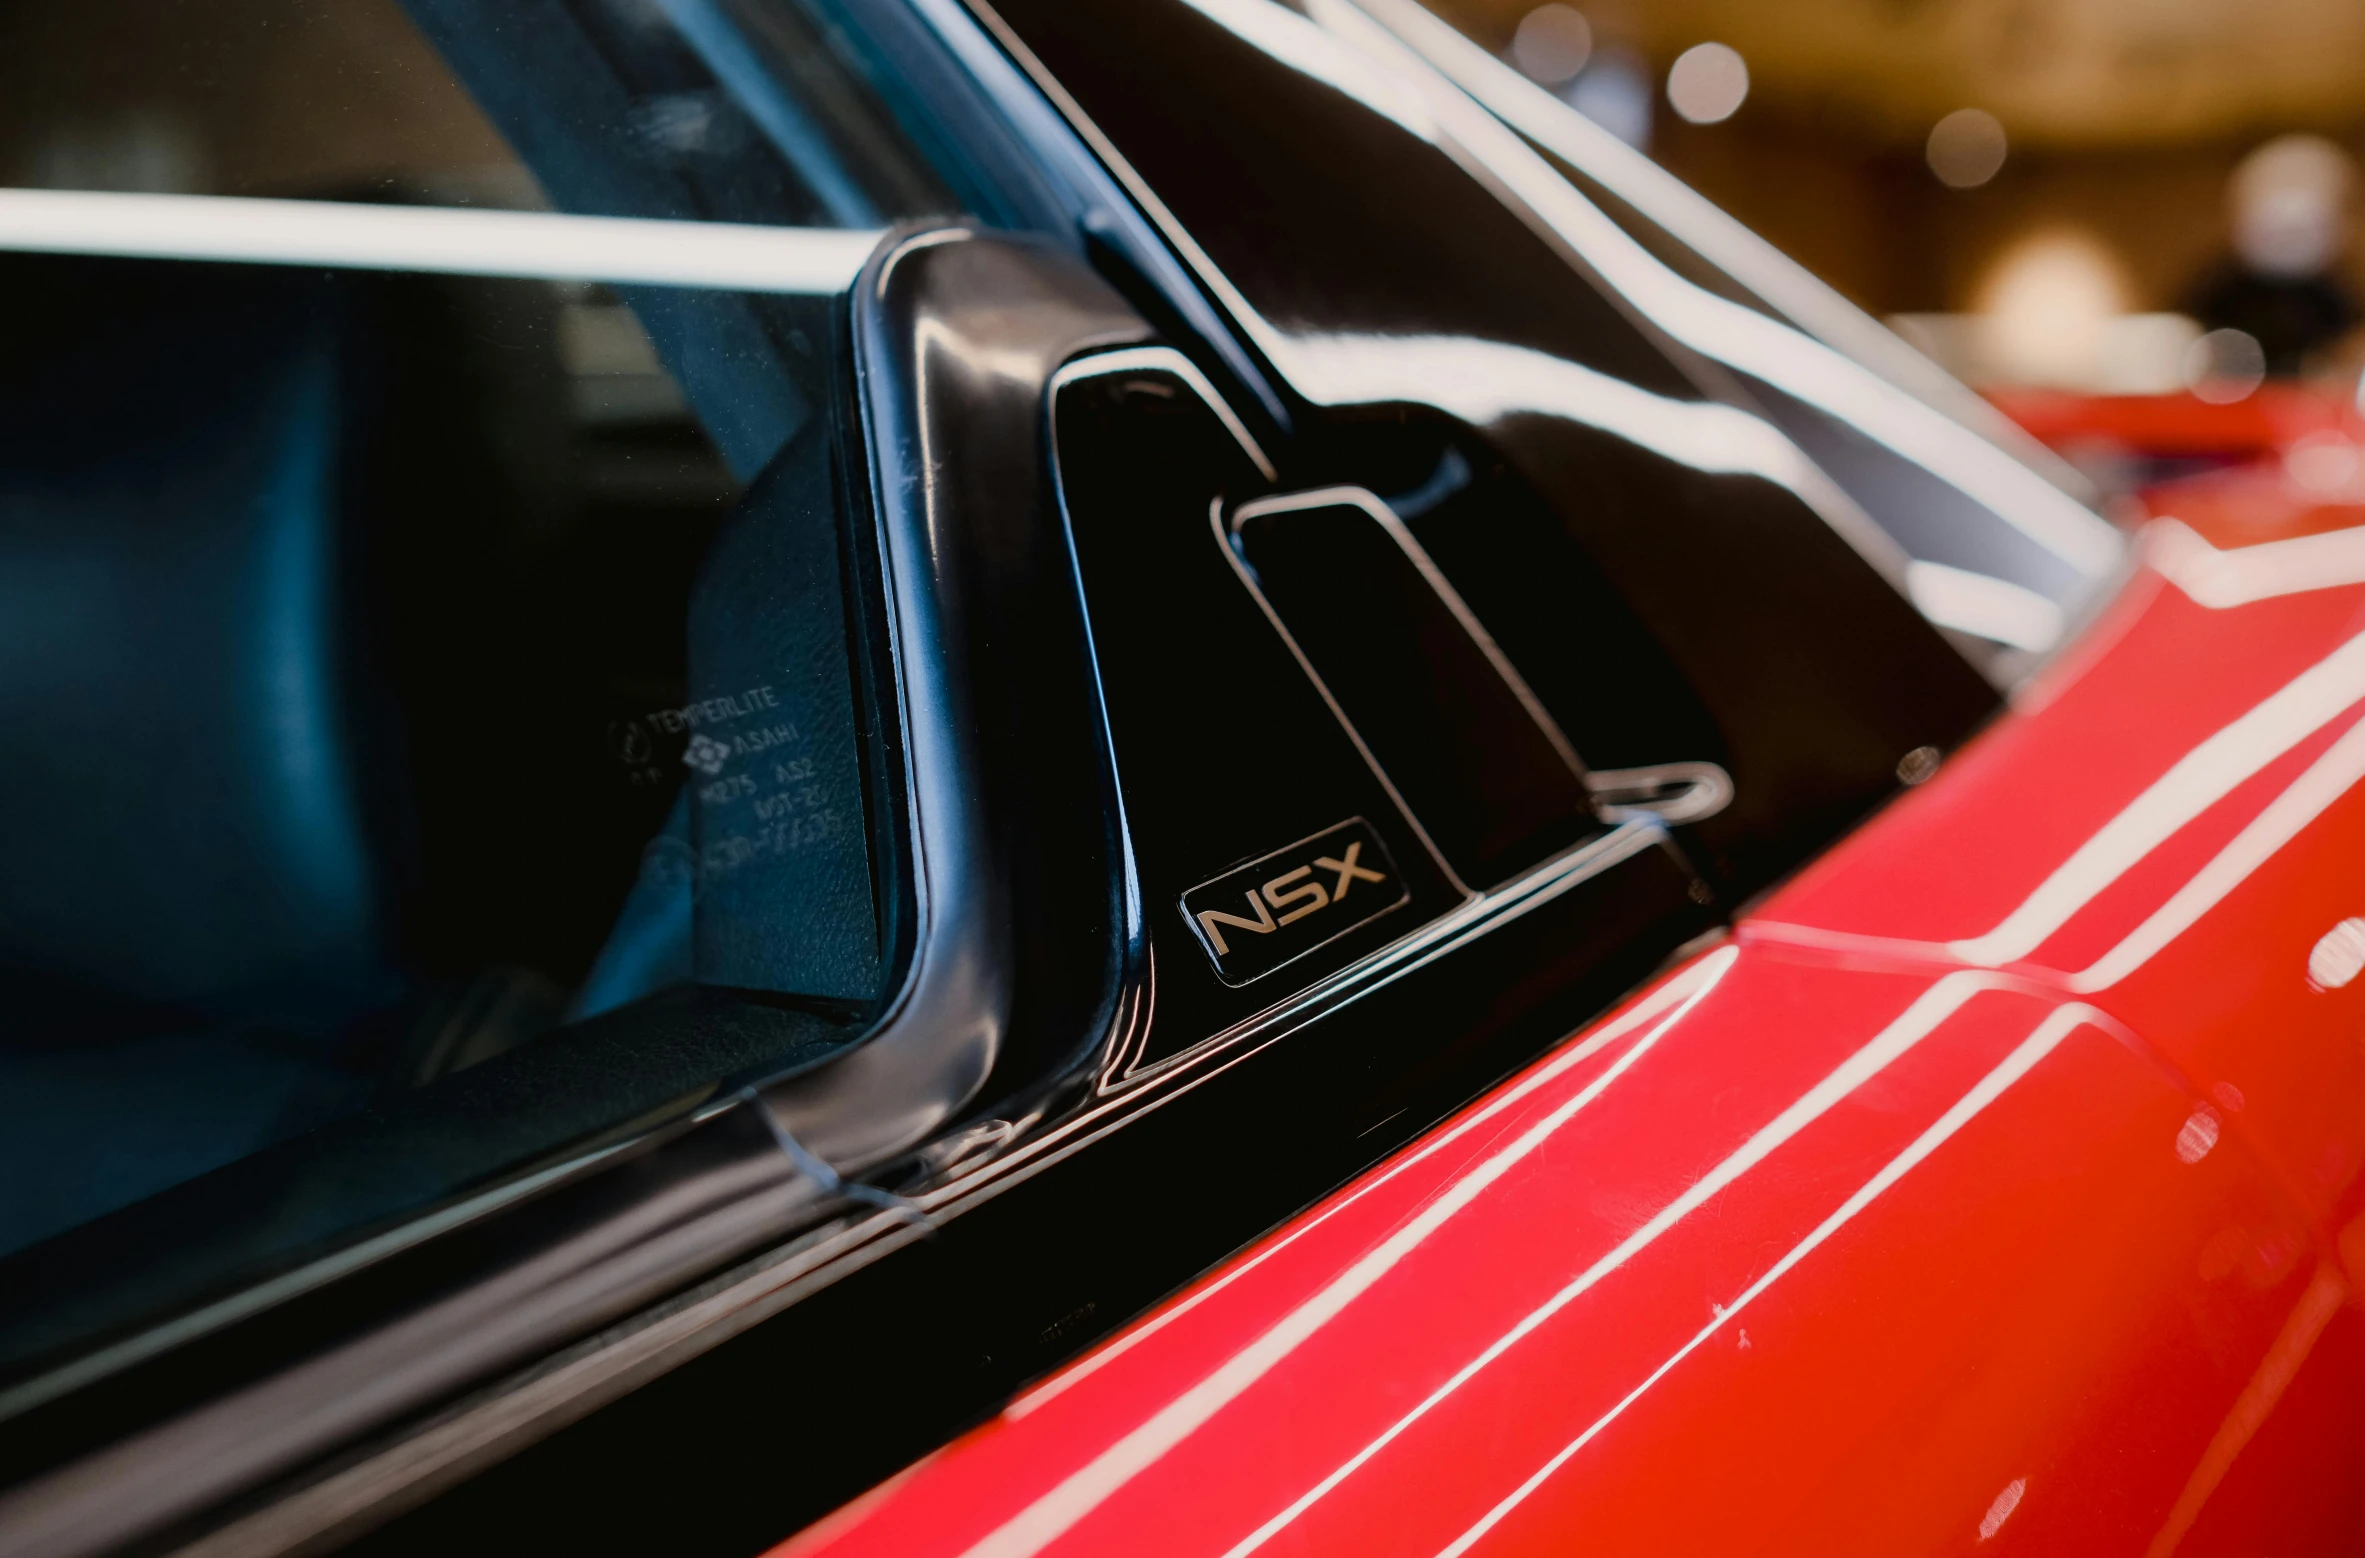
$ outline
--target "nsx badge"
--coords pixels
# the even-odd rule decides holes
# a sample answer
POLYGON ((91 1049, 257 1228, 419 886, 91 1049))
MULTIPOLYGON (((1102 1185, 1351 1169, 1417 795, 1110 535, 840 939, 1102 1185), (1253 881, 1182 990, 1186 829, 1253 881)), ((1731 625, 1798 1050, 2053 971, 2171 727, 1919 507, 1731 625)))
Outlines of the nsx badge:
POLYGON ((1225 985, 1242 986, 1405 903, 1410 895, 1374 828, 1358 817, 1241 866, 1183 893, 1179 907, 1225 985))

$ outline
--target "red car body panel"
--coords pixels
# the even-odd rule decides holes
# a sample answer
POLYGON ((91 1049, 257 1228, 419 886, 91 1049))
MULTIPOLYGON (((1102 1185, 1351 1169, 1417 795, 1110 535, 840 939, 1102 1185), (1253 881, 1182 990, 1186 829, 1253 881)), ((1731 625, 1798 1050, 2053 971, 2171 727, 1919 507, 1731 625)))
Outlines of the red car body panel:
POLYGON ((2151 455, 2248 459, 2277 453, 2310 433, 2353 429, 2356 413, 2349 399, 2297 384, 2279 381, 2266 383, 2230 402, 2205 400, 2188 393, 2160 395, 2091 395, 2058 390, 2020 388, 1988 391, 1988 398, 2011 419, 2041 441, 2062 449, 2113 445, 2151 455))
MULTIPOLYGON (((2259 590, 2222 534, 2145 571, 1991 731, 1650 991, 952 1445, 788 1545, 792 1554, 1505 1554, 1530 1552, 1925 1553, 2003 1544, 2051 1552, 2353 1552, 2365 1528, 2365 1326, 2350 1296, 2365 1286, 2365 993, 2317 943, 2365 906, 2365 585, 2259 590)), ((2326 533, 2310 510, 2252 541, 2326 533)))

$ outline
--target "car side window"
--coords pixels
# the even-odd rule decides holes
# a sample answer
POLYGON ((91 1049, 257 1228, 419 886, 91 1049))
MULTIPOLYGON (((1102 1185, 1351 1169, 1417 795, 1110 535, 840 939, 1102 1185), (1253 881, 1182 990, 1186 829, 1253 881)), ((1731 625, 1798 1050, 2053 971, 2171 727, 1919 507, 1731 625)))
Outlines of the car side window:
MULTIPOLYGON (((1761 313, 1693 286, 1626 237, 1500 122, 1406 54, 1357 7, 1245 0, 1148 0, 1085 23, 1048 0, 997 0, 996 13, 1131 176, 1295 399, 1286 480, 1299 487, 1358 486, 1386 501, 1590 770, 1629 771, 1712 765, 1730 777, 1729 804, 1683 827, 1683 844, 1724 896, 1741 901, 1800 864, 1896 789, 1910 754, 1951 749, 1997 706, 1980 647, 1953 638, 1911 592, 1912 553, 1850 497, 1781 420, 1752 402, 1752 377, 1822 395, 1816 373, 1885 385, 1761 313)), ((1914 402, 1915 430, 1969 438, 1914 402)))
POLYGON ((2000 685, 2020 679, 2111 593, 2124 552, 2112 530, 2090 511, 2092 486, 2008 419, 1813 275, 1621 141, 1411 0, 1376 0, 1369 10, 1387 47, 1408 48, 1468 93, 1547 160, 1561 200, 1595 229, 1577 248, 1616 288, 1657 300, 1645 310, 1732 381, 1731 392, 1782 430, 1894 546, 1897 581, 1925 617, 1953 633, 2000 685))
POLYGON ((857 1032, 893 958, 899 869, 873 797, 884 737, 873 707, 841 377, 842 293, 884 226, 973 206, 869 87, 855 45, 815 10, 683 0, 352 0, 95 7, 31 0, 0 23, 0 714, 0 1273, 0 1386, 81 1343, 412 1210, 543 1153, 828 1053, 857 1032), (688 1000, 730 1008, 690 1039, 635 1040, 618 1019, 688 1000))

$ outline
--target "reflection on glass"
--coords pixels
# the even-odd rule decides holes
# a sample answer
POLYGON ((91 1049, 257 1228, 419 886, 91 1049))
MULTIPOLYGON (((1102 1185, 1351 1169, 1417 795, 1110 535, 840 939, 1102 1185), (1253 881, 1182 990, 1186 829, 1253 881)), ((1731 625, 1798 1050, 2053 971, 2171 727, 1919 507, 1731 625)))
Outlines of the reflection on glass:
MULTIPOLYGON (((1834 478, 1912 557, 1964 571, 1985 572, 2042 594, 2068 613, 2083 605, 2118 568, 2123 547, 2110 526, 2021 462, 1890 381, 1918 382, 1933 375, 1894 340, 1689 193, 1597 133, 1414 4, 1385 0, 1360 9, 1338 0, 1310 0, 1318 20, 1381 57, 1396 58, 1409 78, 1431 79, 1400 38, 1414 39, 1510 124, 1443 90, 1432 99, 1443 136, 1477 158, 1613 288, 1683 346, 1736 372, 1773 418, 1820 463, 1832 448, 1862 441, 1917 478, 1835 469, 1834 478), (1888 378, 1776 317, 1704 287, 1654 254, 1538 155, 1519 132, 1587 166, 1615 167, 1621 184, 1653 209, 1674 214, 1701 255, 1732 251, 1754 282, 1743 290, 1777 297, 1785 313, 1815 321, 1818 332, 1883 365, 1888 378), (2030 566, 2005 560, 2010 547, 1981 542, 1973 555, 1933 553, 1931 527, 1915 522, 1929 506, 1930 485, 1953 490, 1960 525, 2014 531, 2044 559, 2030 566)), ((1994 417, 1942 382, 1929 392, 1991 422, 1994 417)))

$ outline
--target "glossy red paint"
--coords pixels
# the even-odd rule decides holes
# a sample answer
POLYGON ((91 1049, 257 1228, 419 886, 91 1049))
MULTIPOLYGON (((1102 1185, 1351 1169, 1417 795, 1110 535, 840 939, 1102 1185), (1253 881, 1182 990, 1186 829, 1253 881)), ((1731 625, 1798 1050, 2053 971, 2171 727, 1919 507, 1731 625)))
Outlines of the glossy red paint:
MULTIPOLYGON (((1504 1554, 1534 1552, 1941 1552, 1980 1548, 2144 1554, 2353 1551, 2365 1535, 2365 1327, 2351 1301, 2365 1257, 2365 984, 2313 949, 2365 901, 2365 585, 2249 557, 2187 527, 2073 648, 1978 743, 1741 921, 1733 935, 1460 1116, 900 1478, 789 1544, 789 1554, 1504 1554)), ((2260 540, 2365 540, 2303 519, 2260 540)))
POLYGON ((2203 473, 2151 487, 2142 498, 2149 515, 2176 520, 2218 548, 2241 548, 2272 539, 2292 538, 2353 528, 2365 522, 2365 428, 2356 435, 2333 434, 2264 459, 2228 469, 2203 473))
POLYGON ((2109 444, 2151 455, 2248 459, 2276 452, 2309 433, 2351 425, 2356 415, 2349 399, 2303 386, 2278 382, 2266 384, 2232 402, 2205 401, 2192 394, 2101 396, 2046 390, 2019 389, 1990 391, 1988 398, 2033 436, 2058 448, 2109 444))

